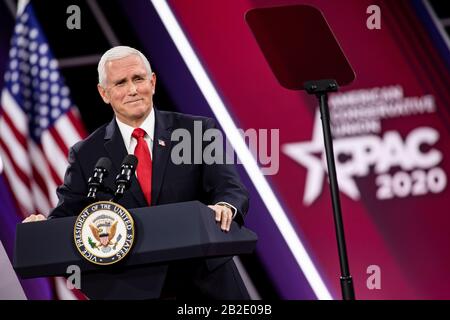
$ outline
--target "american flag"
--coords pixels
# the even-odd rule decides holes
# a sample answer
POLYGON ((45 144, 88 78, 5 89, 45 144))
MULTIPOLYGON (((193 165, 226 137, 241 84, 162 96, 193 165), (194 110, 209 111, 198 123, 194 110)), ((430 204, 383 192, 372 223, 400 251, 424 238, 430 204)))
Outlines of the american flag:
MULTIPOLYGON (((32 5, 27 3, 17 17, 10 48, 8 65, 4 76, 5 84, 1 93, 0 116, 0 155, 3 161, 4 174, 18 206, 24 217, 34 213, 46 214, 57 204, 56 187, 62 183, 67 164, 68 149, 86 135, 77 110, 70 97, 70 92, 58 70, 58 63, 51 51, 33 10, 32 5)), ((57 282, 56 288, 62 284, 57 282)))

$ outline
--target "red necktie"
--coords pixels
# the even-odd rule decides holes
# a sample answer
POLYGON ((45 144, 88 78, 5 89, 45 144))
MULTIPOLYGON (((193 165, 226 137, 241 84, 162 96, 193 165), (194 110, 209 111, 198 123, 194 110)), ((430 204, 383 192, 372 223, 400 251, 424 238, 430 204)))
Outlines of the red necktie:
POLYGON ((142 190, 147 201, 150 206, 151 202, 151 192, 152 170, 152 161, 148 145, 144 138, 146 131, 140 128, 135 128, 131 136, 137 140, 137 144, 134 153, 138 160, 137 171, 137 177, 142 190))

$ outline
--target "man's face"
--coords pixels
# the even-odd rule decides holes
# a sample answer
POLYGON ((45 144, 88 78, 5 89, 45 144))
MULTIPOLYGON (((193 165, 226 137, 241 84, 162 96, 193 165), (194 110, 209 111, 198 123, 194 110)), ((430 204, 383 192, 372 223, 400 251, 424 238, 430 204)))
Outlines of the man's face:
POLYGON ((111 104, 117 118, 121 121, 133 127, 139 126, 151 111, 153 104, 152 98, 155 91, 156 75, 153 73, 149 79, 144 63, 138 55, 131 55, 123 58, 109 61, 105 64, 106 78, 106 83, 105 88, 99 85, 98 88, 100 94, 105 103, 111 104))

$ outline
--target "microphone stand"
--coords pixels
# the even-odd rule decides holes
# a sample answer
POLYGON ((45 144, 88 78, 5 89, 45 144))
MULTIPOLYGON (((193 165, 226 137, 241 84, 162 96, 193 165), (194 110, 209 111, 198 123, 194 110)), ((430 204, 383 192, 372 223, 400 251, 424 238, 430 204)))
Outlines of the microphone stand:
POLYGON ((325 79, 327 80, 307 81, 304 83, 304 87, 308 94, 315 94, 318 100, 320 108, 325 148, 327 161, 328 173, 330 184, 333 212, 336 236, 337 240, 341 274, 340 280, 343 300, 355 300, 355 296, 353 283, 349 268, 347 254, 343 223, 341 209, 339 191, 336 173, 333 145, 330 124, 330 120, 328 104, 328 93, 338 91, 338 85, 335 79, 325 79))

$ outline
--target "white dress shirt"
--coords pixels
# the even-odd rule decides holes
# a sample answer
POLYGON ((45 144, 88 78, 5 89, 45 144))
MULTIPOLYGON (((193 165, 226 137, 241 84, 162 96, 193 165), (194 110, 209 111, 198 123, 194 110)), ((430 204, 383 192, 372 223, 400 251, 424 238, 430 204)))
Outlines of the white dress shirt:
MULTIPOLYGON (((122 122, 116 117, 116 121, 120 130, 125 146, 127 150, 128 154, 133 154, 137 144, 137 140, 131 136, 135 128, 128 125, 122 122)), ((139 128, 143 129, 146 133, 144 139, 148 145, 151 157, 152 157, 152 149, 154 136, 155 122, 155 113, 153 107, 151 111, 139 128)))

